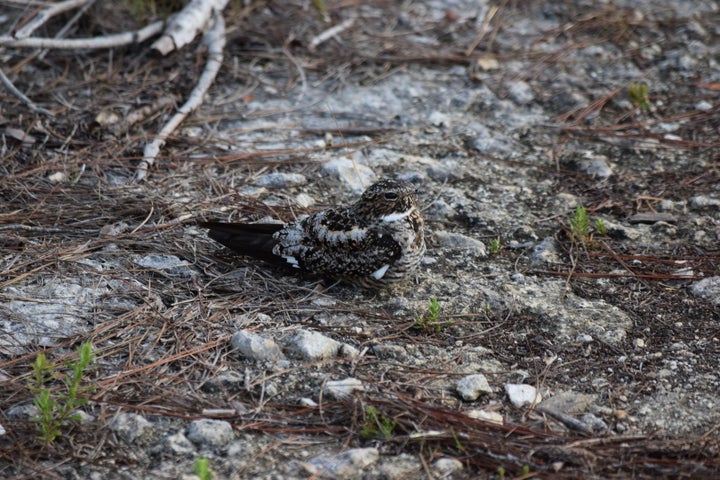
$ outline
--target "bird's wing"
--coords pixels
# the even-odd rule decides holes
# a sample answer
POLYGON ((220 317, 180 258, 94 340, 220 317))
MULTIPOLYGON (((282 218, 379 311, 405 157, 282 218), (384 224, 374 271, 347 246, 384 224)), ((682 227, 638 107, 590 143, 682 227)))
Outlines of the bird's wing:
POLYGON ((202 227, 209 229, 208 236, 239 254, 244 255, 274 263, 278 263, 280 260, 277 256, 273 254, 273 249, 277 241, 273 238, 273 234, 283 228, 282 224, 238 224, 214 222, 206 222, 198 224, 202 227))

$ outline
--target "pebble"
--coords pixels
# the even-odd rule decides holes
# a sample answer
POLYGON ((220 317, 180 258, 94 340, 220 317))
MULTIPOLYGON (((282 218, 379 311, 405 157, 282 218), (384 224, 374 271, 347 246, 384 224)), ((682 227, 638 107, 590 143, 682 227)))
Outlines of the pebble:
POLYGON ((285 356, 274 340, 267 338, 248 330, 241 330, 232 335, 231 346, 244 356, 250 359, 258 361, 275 361, 284 360, 285 356))
POLYGON ((29 420, 32 418, 36 418, 40 416, 40 412, 38 408, 33 404, 20 404, 9 408, 5 413, 5 416, 10 419, 19 420, 29 420))
POLYGON ((464 467, 462 462, 455 458, 447 457, 442 457, 434 462, 432 466, 433 469, 436 473, 439 478, 445 478, 450 477, 454 474, 463 470, 464 467))
POLYGON ((713 304, 720 305, 720 276, 712 276, 693 283, 690 289, 693 295, 710 300, 713 304))
POLYGON ((296 186, 304 185, 307 183, 307 179, 304 175, 295 173, 279 173, 271 173, 259 176, 256 180, 255 184, 262 187, 273 188, 286 188, 296 186))
POLYGON ((118 415, 113 419, 109 426, 109 428, 126 441, 131 442, 140 437, 146 429, 150 428, 153 425, 142 416, 134 413, 125 412, 118 415))
POLYGON ((557 249, 557 243, 553 237, 547 237, 533 248, 531 256, 531 263, 536 264, 546 263, 549 264, 557 264, 561 262, 557 249))
POLYGON ((477 409, 469 411, 466 413, 468 417, 485 421, 489 423, 500 425, 504 425, 504 417, 500 412, 477 409))
POLYGON ((691 198, 689 203, 691 207, 699 208, 710 207, 715 207, 720 205, 720 199, 712 198, 704 195, 700 195, 691 198))
POLYGON ((335 176, 347 187, 354 193, 359 194, 376 181, 377 177, 373 171, 365 165, 361 164, 346 157, 340 157, 325 163, 322 168, 326 172, 335 176))
POLYGON ((190 268, 192 264, 174 255, 162 254, 149 254, 140 257, 135 260, 135 263, 144 268, 146 268, 161 271, 170 275, 175 275, 185 277, 189 277, 195 275, 195 271, 190 268))
POLYGON ((442 231, 435 231, 434 235, 438 246, 453 249, 464 250, 478 257, 487 257, 486 247, 482 241, 457 233, 445 231, 441 230, 442 231))
POLYGON ((593 154, 586 152, 584 156, 585 158, 577 161, 577 165, 579 170, 602 179, 610 177, 613 173, 609 160, 606 156, 593 154))
POLYGON ((516 103, 520 105, 525 105, 534 101, 535 97, 534 93, 530 85, 523 81, 509 81, 507 84, 509 97, 516 103))
POLYGON ((364 391, 365 387, 361 381, 351 377, 349 377, 341 380, 329 381, 325 384, 324 394, 325 394, 335 399, 339 400, 347 398, 351 396, 354 391, 364 391))
POLYGON ((505 384, 505 390, 511 402, 514 406, 519 408, 528 405, 542 401, 542 397, 535 387, 527 384, 505 384))
POLYGON ((175 434, 170 435, 165 438, 163 443, 165 448, 170 451, 176 454, 181 455, 186 455, 191 454, 195 452, 195 447, 183 433, 179 432, 175 434))
POLYGON ((342 344, 318 332, 305 330, 298 330, 294 336, 290 339, 289 344, 290 349, 304 359, 309 360, 316 360, 330 358, 337 356, 342 346, 342 344))
POLYGON ((217 446, 226 444, 234 439, 234 433, 231 425, 228 421, 209 419, 199 419, 194 421, 188 426, 187 433, 187 438, 195 444, 217 446))
POLYGON ((379 458, 379 451, 375 448, 355 448, 333 455, 324 454, 313 458, 302 464, 306 471, 314 477, 322 478, 337 479, 359 478, 361 470, 368 466, 377 462, 379 458))
POLYGON ((483 393, 492 393, 492 390, 485 375, 481 374, 474 374, 462 378, 458 383, 456 389, 461 398, 466 401, 474 401, 483 393))

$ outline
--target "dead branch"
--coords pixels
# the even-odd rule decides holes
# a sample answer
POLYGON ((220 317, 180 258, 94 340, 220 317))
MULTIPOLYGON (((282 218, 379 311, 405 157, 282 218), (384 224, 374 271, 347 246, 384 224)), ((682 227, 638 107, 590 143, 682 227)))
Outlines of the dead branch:
POLYGON ((23 39, 29 37, 34 31, 45 23, 54 16, 63 12, 83 5, 92 0, 66 0, 53 4, 44 10, 38 12, 37 15, 24 26, 15 33, 14 37, 17 39, 23 39))
POLYGON ((37 113, 41 113, 47 115, 51 117, 55 115, 52 112, 36 105, 26 96, 16 88, 9 78, 5 75, 1 68, 0 70, 0 81, 8 90, 11 93, 27 106, 33 111, 37 113))
POLYGON ((145 147, 142 160, 138 166, 135 178, 136 182, 142 181, 146 176, 148 168, 153 165, 156 157, 164 144, 166 139, 189 114, 201 104, 205 94, 213 82, 222 63, 224 46, 226 41, 224 20, 219 10, 213 10, 213 25, 205 32, 203 41, 208 45, 208 59, 204 70, 198 82, 185 103, 163 128, 155 139, 145 147))
POLYGON ((182 10, 169 21, 164 33, 159 39, 155 41, 151 47, 163 55, 165 55, 174 50, 179 49, 193 40, 199 31, 203 30, 213 13, 222 11, 228 2, 228 0, 191 0, 182 10))
POLYGON ((31 38, 17 39, 11 36, 5 35, 0 36, 0 46, 20 48, 61 49, 100 49, 117 47, 140 43, 161 32, 164 25, 164 21, 157 21, 139 30, 91 38, 61 39, 35 37, 31 38))

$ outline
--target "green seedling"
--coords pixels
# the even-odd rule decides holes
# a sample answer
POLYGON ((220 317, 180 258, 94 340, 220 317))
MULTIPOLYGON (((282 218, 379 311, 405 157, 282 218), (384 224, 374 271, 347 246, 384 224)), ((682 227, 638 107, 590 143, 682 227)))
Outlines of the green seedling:
POLYGON ((588 218, 586 209, 582 206, 578 206, 570 220, 570 236, 572 241, 580 243, 584 243, 588 238, 590 222, 589 218, 588 218))
POLYGON ((77 349, 78 359, 74 362, 66 362, 66 367, 70 369, 69 375, 62 375, 55 372, 55 366, 49 363, 44 353, 39 353, 33 365, 33 383, 30 387, 35 393, 34 403, 40 412, 40 416, 31 420, 37 423, 38 438, 47 444, 54 442, 62 433, 62 426, 67 420, 79 421, 82 417, 75 411, 87 403, 87 398, 80 398, 79 394, 89 392, 91 387, 81 387, 80 385, 94 356, 92 352, 92 343, 85 342, 77 349), (61 379, 65 388, 59 392, 53 392, 46 384, 53 378, 61 379))
POLYGON ((596 233, 600 235, 606 235, 607 233, 607 227, 603 219, 598 219, 595 221, 594 228, 596 233))
POLYGON ((429 332, 433 331, 437 333, 441 332, 444 324, 439 321, 439 316, 441 309, 441 305, 436 298, 432 298, 429 302, 427 311, 421 315, 416 313, 415 322, 415 327, 424 331, 429 332))
POLYGON ((194 467, 194 473, 202 480, 212 480, 214 476, 210 468, 209 464, 209 460, 205 457, 198 457, 195 462, 194 467))
POLYGON ((639 83, 632 83, 628 88, 628 95, 632 103, 635 108, 639 108, 643 110, 649 110, 650 106, 649 99, 649 89, 647 85, 639 83))
POLYGON ((361 435, 364 438, 369 438, 381 436, 387 440, 391 437, 396 425, 396 421, 379 412, 374 406, 368 406, 365 410, 365 419, 362 426, 361 435))
POLYGON ((489 249, 491 254, 498 254, 501 248, 501 243, 499 238, 498 238, 490 240, 489 249))

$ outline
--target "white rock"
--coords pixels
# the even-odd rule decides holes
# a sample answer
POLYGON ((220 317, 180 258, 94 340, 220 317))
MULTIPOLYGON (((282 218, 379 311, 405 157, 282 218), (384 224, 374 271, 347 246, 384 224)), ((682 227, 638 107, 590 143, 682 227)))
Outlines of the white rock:
POLYGON ((505 384, 505 390, 511 402, 514 406, 519 408, 524 406, 542 401, 542 397, 535 387, 527 384, 505 384))
POLYGON ((140 415, 133 413, 121 413, 114 418, 110 424, 109 428, 115 432, 126 441, 131 442, 141 436, 146 429, 151 427, 151 423, 140 415))
POLYGON ((360 380, 350 377, 344 379, 335 381, 328 381, 325 386, 324 393, 333 398, 340 400, 348 397, 355 391, 364 391, 364 385, 360 380))
POLYGON ((444 457, 439 459, 433 463, 433 470, 435 470, 439 477, 442 478, 450 477, 453 473, 459 472, 463 470, 463 463, 455 458, 448 457, 444 457))
POLYGON ((290 340, 290 348, 295 352, 299 354, 303 359, 312 360, 331 358, 337 355, 341 348, 342 344, 317 332, 305 330, 299 330, 290 340))
POLYGON ((483 393, 492 393, 492 390, 484 374, 473 374, 462 378, 458 383, 456 389, 461 398, 466 401, 474 401, 483 393))
POLYGON ((172 435, 167 436, 164 441, 164 445, 166 449, 174 453, 174 454, 185 455, 194 453, 196 449, 190 441, 183 433, 179 432, 172 435))
POLYGON ((248 330, 241 330, 234 334, 230 344, 244 356, 251 359, 259 361, 276 361, 286 359, 280 348, 272 339, 269 339, 248 330))
POLYGON ((379 458, 379 451, 375 448, 358 448, 351 449, 335 455, 328 455, 326 454, 315 457, 302 465, 311 475, 321 478, 340 479, 359 477, 360 470, 376 462, 379 458))
POLYGON ((375 182, 377 178, 374 172, 367 166, 354 161, 346 157, 341 157, 331 160, 323 165, 323 170, 335 176, 354 193, 361 193, 368 187, 375 182))
POLYGON ((507 85, 510 98, 515 102, 520 105, 524 105, 532 102, 535 98, 534 93, 530 85, 523 81, 509 81, 507 85))
POLYGON ((465 413, 468 417, 485 421, 491 423, 499 425, 504 425, 504 419, 503 415, 499 412, 495 411, 491 411, 479 409, 474 409, 465 413))
POLYGON ((233 429, 230 423, 222 420, 206 419, 200 419, 192 422, 188 427, 187 434, 187 438, 196 444, 214 446, 223 445, 229 443, 234 437, 233 429))
POLYGON ((712 276, 693 283, 691 287, 691 291, 693 295, 710 300, 713 304, 720 304, 720 276, 712 276))

